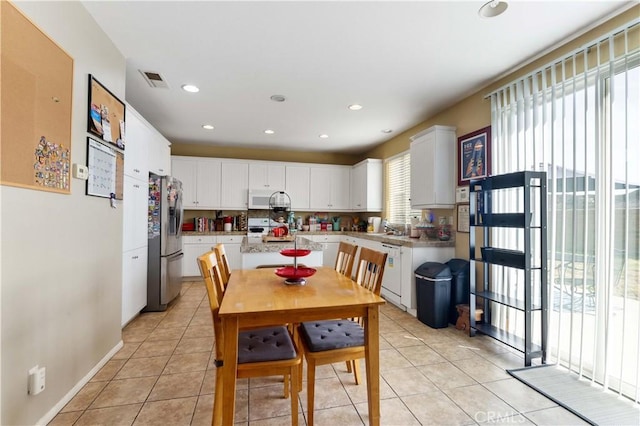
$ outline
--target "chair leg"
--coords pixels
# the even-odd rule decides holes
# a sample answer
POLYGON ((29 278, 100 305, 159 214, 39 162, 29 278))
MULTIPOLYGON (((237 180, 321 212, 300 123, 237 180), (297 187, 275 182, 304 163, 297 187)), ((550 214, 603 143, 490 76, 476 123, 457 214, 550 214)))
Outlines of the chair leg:
MULTIPOLYGON (((284 397, 285 399, 289 397, 290 391, 290 379, 289 375, 285 375, 283 376, 284 388, 284 397)), ((292 388, 294 387, 292 386, 291 386, 292 388)))
POLYGON ((314 408, 315 374, 315 362, 313 361, 309 362, 307 358, 307 426, 313 426, 314 418, 314 408))
POLYGON ((218 368, 216 371, 215 392, 214 399, 214 404, 212 416, 212 426, 219 426, 223 424, 222 421, 223 404, 222 406, 223 393, 222 369, 218 368))
POLYGON ((361 381, 360 371, 359 364, 359 359, 356 359, 351 361, 352 364, 353 362, 353 369, 355 380, 356 385, 359 385, 361 381))
POLYGON ((291 396, 291 410, 292 426, 298 426, 298 406, 299 408, 298 395, 299 389, 297 385, 299 380, 298 376, 299 372, 299 367, 296 365, 291 368, 291 396))
POLYGON ((346 364, 347 372, 350 373, 352 372, 352 364, 351 360, 347 360, 349 361, 346 361, 346 364))

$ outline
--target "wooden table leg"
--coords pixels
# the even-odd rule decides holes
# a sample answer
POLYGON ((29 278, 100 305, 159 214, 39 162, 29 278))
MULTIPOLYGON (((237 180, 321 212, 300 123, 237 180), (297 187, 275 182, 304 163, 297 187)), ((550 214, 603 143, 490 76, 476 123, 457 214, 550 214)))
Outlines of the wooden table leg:
POLYGON ((365 321, 365 350, 368 403, 369 425, 373 426, 380 426, 380 396, 379 373, 379 309, 377 305, 368 308, 368 312, 365 321))
POLYGON ((224 363, 222 368, 224 392, 223 393, 223 411, 222 416, 223 424, 231 426, 234 422, 235 410, 236 385, 238 350, 238 336, 239 330, 237 317, 222 318, 222 326, 224 338, 224 346, 223 350, 224 356, 223 361, 224 363))

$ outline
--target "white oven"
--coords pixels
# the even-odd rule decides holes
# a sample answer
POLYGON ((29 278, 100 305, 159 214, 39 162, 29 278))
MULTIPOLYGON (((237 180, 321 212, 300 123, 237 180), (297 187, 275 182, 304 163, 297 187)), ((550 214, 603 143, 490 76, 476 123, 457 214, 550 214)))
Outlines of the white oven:
POLYGON ((247 237, 252 238, 261 239, 263 235, 267 235, 269 231, 270 218, 248 218, 247 225, 247 237))

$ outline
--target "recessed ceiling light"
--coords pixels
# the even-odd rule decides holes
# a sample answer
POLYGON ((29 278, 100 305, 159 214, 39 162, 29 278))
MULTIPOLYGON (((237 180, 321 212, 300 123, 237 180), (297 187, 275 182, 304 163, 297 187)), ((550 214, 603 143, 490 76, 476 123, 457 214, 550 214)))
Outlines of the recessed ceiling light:
POLYGON ((271 129, 268 129, 264 130, 265 135, 266 134, 269 134, 270 135, 275 133, 275 131, 271 129))
POLYGON ((391 133, 394 131, 391 129, 384 129, 382 130, 381 131, 381 132, 385 133, 389 134, 387 133, 391 133))
POLYGON ((189 84, 185 84, 180 87, 184 90, 191 93, 195 93, 199 92, 200 89, 197 86, 189 84))
POLYGON ((351 110, 359 110, 363 108, 362 105, 356 104, 352 104, 347 107, 351 110))
POLYGON ((480 8, 478 13, 481 17, 490 18, 500 15, 506 11, 508 7, 507 1, 493 0, 485 4, 480 8))
POLYGON ((281 95, 273 95, 269 98, 273 101, 276 102, 283 102, 286 100, 285 96, 281 95))
POLYGON ((209 124, 204 124, 206 125, 202 125, 202 129, 203 128, 207 130, 213 130, 214 128, 214 126, 209 124))
POLYGON ((324 139, 329 138, 329 135, 325 134, 320 134, 319 137, 320 138, 324 139))

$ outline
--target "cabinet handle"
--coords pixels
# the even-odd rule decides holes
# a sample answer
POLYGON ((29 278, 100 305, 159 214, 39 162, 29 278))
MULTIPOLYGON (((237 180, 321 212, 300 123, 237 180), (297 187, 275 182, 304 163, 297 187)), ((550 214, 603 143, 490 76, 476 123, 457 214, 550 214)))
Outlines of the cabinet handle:
POLYGON ((140 170, 138 169, 134 169, 134 172, 139 173, 140 173, 140 170))
POLYGON ((161 171, 159 172, 163 172, 165 170, 161 168, 157 170, 161 171))
POLYGON ((140 186, 136 184, 135 183, 134 188, 140 188, 140 186))
POLYGON ((133 258, 134 260, 139 258, 137 257, 139 256, 132 256, 132 260, 133 258))

